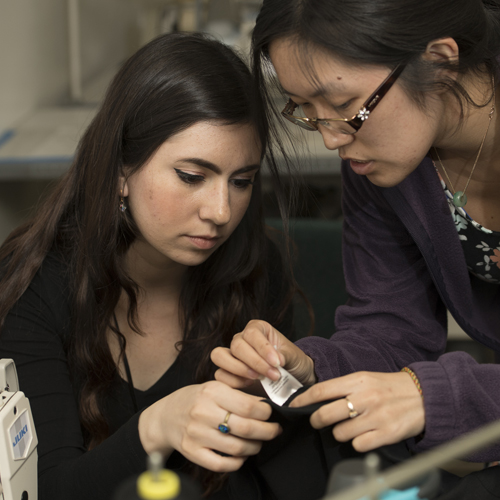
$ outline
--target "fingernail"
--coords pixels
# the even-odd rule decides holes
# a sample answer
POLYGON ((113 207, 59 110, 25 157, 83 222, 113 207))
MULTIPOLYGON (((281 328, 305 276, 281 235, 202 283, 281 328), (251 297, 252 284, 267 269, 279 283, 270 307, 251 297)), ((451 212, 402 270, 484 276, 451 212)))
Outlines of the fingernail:
POLYGON ((254 379, 258 379, 260 376, 260 374, 255 371, 251 369, 248 369, 248 377, 254 379))
POLYGON ((279 380, 281 376, 280 372, 274 368, 272 368, 267 371, 267 377, 275 381, 279 380))
POLYGON ((279 367, 280 365, 280 361, 277 352, 275 353, 270 353, 267 360, 270 365, 274 367, 279 367))

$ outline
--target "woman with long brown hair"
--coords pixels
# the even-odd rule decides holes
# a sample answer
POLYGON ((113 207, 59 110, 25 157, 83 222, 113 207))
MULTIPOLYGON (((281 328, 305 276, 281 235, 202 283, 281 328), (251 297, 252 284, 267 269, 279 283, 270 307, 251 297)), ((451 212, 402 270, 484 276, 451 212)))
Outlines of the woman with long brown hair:
MULTIPOLYGON (((29 222, 14 231, 0 249, 1 272, 0 291, 0 356, 15 360, 21 388, 30 400, 39 441, 39 499, 108 499, 121 480, 144 469, 146 454, 159 450, 167 459, 167 468, 186 466, 218 472, 239 470, 246 458, 257 453, 263 441, 273 439, 280 431, 278 424, 266 422, 272 410, 257 398, 212 380, 214 369, 209 356, 216 346, 228 346, 232 337, 253 318, 263 318, 286 332, 292 281, 285 276, 279 253, 265 233, 261 204, 260 165, 266 156, 273 179, 278 180, 277 171, 269 146, 269 129, 263 104, 252 85, 252 78, 245 64, 226 46, 200 35, 177 34, 158 37, 130 58, 115 77, 97 115, 82 138, 71 169, 29 222)), ((208 477, 208 492, 216 489, 216 476, 208 477)))

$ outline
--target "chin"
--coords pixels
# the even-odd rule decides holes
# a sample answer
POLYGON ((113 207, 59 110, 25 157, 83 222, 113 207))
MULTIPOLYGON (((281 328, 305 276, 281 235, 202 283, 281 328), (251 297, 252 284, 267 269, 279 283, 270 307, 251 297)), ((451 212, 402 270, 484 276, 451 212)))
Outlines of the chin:
POLYGON ((205 258, 192 258, 178 259, 177 262, 179 264, 186 267, 194 267, 198 266, 202 264, 206 261, 208 260, 209 256, 205 258))
POLYGON ((195 267, 200 265, 207 261, 211 257, 214 252, 210 252, 212 253, 199 255, 201 254, 190 256, 184 259, 180 263, 186 266, 191 267, 195 267))
POLYGON ((388 188, 393 187, 401 183, 405 178, 396 178, 384 175, 376 174, 370 174, 366 176, 371 183, 379 187, 388 188))

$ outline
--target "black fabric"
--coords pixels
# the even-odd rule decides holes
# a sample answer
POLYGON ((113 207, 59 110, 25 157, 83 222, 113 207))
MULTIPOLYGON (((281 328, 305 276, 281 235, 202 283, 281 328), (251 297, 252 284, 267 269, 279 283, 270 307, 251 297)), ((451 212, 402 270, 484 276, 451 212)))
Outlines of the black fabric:
POLYGON ((451 475, 446 476, 447 481, 442 480, 442 489, 444 492, 436 500, 494 500, 500 498, 500 466, 493 467, 472 473, 462 478, 457 478, 456 476, 450 477, 451 475))
MULTIPOLYGON (((14 358, 21 389, 29 399, 38 439, 38 500, 109 500, 119 483, 145 470, 147 457, 139 439, 138 426, 139 413, 135 412, 127 383, 117 375, 104 401, 104 412, 110 428, 111 436, 90 452, 86 448, 79 418, 77 400, 81 388, 78 381, 73 380, 67 357, 68 342, 71 336, 71 302, 70 275, 67 263, 58 255, 50 252, 26 291, 7 316, 0 335, 0 358, 14 358)), ((139 409, 144 409, 177 389, 193 383, 195 368, 189 357, 181 355, 165 372, 158 382, 146 391, 133 389, 139 409)), ((274 245, 270 245, 269 268, 271 288, 267 299, 271 307, 281 301, 284 290, 279 253, 274 245)), ((187 460, 175 451, 167 460, 167 468, 180 469, 187 460)), ((286 322, 278 326, 285 333, 291 333, 286 329, 291 327, 291 314, 287 314, 286 322)), ((256 479, 250 475, 245 477, 252 485, 256 479)), ((232 498, 227 494, 221 498, 232 498)))
MULTIPOLYGON (((264 400, 272 407, 272 414, 269 420, 280 424, 283 429, 282 434, 272 441, 264 443, 261 452, 247 461, 242 470, 242 474, 257 476, 256 484, 260 485, 260 490, 245 491, 236 486, 239 476, 230 477, 233 491, 238 491, 236 498, 240 500, 252 500, 256 498, 262 498, 266 500, 316 500, 324 496, 329 475, 335 464, 344 459, 361 457, 365 455, 355 451, 350 442, 340 443, 334 439, 331 426, 320 430, 315 430, 310 424, 309 419, 314 412, 329 401, 293 409, 288 406, 294 398, 309 388, 305 386, 298 391, 281 407, 268 399, 264 400)), ((380 456, 383 469, 409 458, 410 454, 405 444, 401 443, 373 450, 380 456)))
MULTIPOLYGON (((134 409, 134 413, 139 411, 137 400, 135 396, 133 381, 129 364, 125 349, 125 341, 124 337, 120 335, 119 337, 120 344, 123 351, 123 360, 125 368, 127 379, 127 383, 129 390, 134 409)), ((113 318, 116 330, 118 332, 120 331, 116 315, 113 311, 113 318)))
MULTIPOLYGON (((353 448, 351 442, 341 443, 334 439, 331 426, 320 430, 313 429, 309 421, 310 416, 323 405, 332 401, 327 401, 299 408, 292 408, 288 406, 294 398, 309 388, 305 386, 298 391, 281 407, 268 399, 265 400, 273 409, 270 421, 279 422, 283 429, 283 433, 273 441, 265 443, 259 455, 248 460, 239 475, 232 475, 230 490, 234 493, 230 498, 241 500, 261 499, 266 500, 316 500, 325 496, 328 479, 334 466, 343 460, 354 458, 363 458, 366 454, 358 452, 353 448), (249 486, 248 476, 254 476, 252 487, 249 486)), ((440 487, 433 498, 437 500, 491 500, 500 498, 500 467, 494 467, 468 475, 464 479, 444 471, 439 471, 441 478, 440 487)), ((373 449, 381 461, 381 471, 389 468, 411 458, 412 454, 404 442, 373 449)))

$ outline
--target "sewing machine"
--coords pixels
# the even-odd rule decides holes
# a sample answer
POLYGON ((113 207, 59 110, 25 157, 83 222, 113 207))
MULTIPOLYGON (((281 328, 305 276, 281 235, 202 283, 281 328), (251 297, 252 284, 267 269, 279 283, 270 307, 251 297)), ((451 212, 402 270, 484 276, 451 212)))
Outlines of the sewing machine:
POLYGON ((24 394, 19 391, 19 385, 15 365, 13 359, 0 359, 0 500, 37 500, 37 446, 38 442, 29 403, 24 394))

